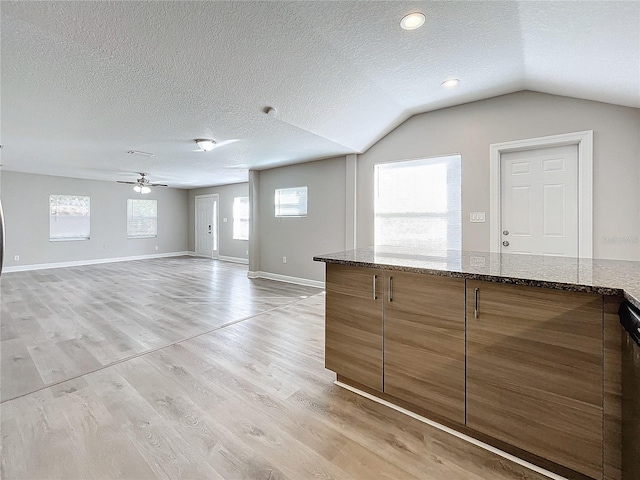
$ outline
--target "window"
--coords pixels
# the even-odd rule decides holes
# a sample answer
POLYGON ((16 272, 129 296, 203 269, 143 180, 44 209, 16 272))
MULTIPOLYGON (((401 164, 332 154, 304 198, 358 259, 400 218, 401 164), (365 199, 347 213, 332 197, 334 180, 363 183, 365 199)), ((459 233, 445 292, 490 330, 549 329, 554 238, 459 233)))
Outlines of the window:
POLYGON ((375 165, 376 184, 374 232, 376 245, 426 248, 439 251, 461 249, 461 155, 450 156, 375 165))
POLYGON ((233 239, 240 240, 249 240, 249 196, 244 196, 242 197, 235 197, 233 203, 233 239))
POLYGON ((295 187, 275 190, 275 217, 307 217, 307 186, 295 187))
POLYGON ((127 199, 127 238, 133 238, 157 237, 157 200, 127 199))
POLYGON ((50 195, 50 241, 59 241, 88 240, 90 237, 90 197, 71 195, 50 195))

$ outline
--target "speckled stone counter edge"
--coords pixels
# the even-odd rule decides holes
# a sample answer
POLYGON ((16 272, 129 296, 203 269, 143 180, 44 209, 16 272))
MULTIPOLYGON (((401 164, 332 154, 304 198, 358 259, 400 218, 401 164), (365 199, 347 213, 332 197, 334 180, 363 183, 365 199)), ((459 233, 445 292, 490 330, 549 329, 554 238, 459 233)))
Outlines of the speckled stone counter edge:
POLYGON ((578 292, 593 293, 610 296, 621 296, 637 308, 640 309, 640 298, 633 295, 623 289, 603 286, 588 285, 519 278, 514 277, 435 269, 402 266, 383 263, 349 260, 320 256, 313 256, 314 261, 351 266, 382 269, 449 277, 488 281, 499 283, 555 289, 578 292))

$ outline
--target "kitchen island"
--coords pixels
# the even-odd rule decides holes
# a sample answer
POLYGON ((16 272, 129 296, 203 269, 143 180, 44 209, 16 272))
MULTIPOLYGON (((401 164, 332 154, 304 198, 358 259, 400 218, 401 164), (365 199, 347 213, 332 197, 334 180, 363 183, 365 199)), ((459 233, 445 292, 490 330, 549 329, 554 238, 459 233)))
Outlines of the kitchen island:
POLYGON ((640 309, 640 262, 634 262, 451 251, 443 252, 423 252, 401 248, 375 247, 317 256, 313 260, 326 262, 326 323, 325 366, 337 373, 338 381, 438 422, 570 478, 622 479, 622 417, 621 344, 626 333, 620 326, 617 313, 624 300, 640 309))

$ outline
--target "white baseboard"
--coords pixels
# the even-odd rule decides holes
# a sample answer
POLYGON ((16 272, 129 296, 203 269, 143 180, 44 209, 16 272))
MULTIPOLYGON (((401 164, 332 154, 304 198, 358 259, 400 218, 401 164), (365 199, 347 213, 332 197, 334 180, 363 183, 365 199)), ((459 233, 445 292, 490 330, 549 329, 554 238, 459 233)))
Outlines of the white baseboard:
POLYGON ((219 255, 217 260, 235 263, 244 264, 248 265, 249 262, 248 259, 244 258, 235 257, 219 255))
POLYGON ((567 480, 566 478, 545 469, 476 439, 443 425, 375 396, 344 383, 336 380, 334 384, 361 396, 390 408, 458 438, 504 458, 517 464, 534 471, 553 480, 567 480))
POLYGON ((326 284, 322 281, 319 281, 308 279, 277 274, 268 272, 258 271, 248 271, 248 278, 261 278, 273 280, 283 282, 307 286, 315 287, 324 289, 326 284))
POLYGON ((185 253, 190 256, 217 260, 234 263, 245 264, 249 263, 248 259, 243 258, 235 257, 220 255, 217 257, 211 258, 213 257, 202 256, 197 254, 193 251, 188 251, 190 252, 185 253))
POLYGON ((180 252, 175 252, 134 256, 124 257, 119 257, 96 259, 91 259, 75 261, 49 263, 13 266, 7 267, 3 269, 3 273, 49 269, 99 264, 129 261, 180 256, 186 256, 191 253, 187 251, 182 251, 180 252))

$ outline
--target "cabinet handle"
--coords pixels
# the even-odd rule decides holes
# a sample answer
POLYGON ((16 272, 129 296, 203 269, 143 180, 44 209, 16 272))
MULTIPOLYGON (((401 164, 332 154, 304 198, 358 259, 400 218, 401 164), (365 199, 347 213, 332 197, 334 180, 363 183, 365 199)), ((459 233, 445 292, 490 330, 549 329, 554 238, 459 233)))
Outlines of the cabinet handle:
POLYGON ((479 316, 479 309, 478 305, 479 297, 479 288, 475 288, 475 298, 474 317, 476 320, 479 316))
POLYGON ((389 291, 388 298, 389 302, 392 302, 393 298, 392 297, 392 283, 393 277, 390 276, 389 279, 389 291))
POLYGON ((377 285, 377 275, 373 275, 373 300, 377 300, 376 283, 377 285))

